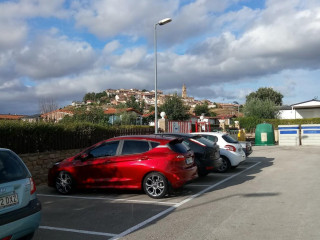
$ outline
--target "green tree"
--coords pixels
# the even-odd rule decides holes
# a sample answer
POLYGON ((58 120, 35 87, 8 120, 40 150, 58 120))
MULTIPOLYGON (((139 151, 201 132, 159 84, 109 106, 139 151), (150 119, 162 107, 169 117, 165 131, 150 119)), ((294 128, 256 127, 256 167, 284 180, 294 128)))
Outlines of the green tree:
POLYGON ((93 92, 89 93, 86 93, 84 97, 83 96, 83 101, 86 102, 87 100, 91 100, 96 101, 96 94, 93 92))
POLYGON ((124 112, 117 115, 119 116, 118 121, 116 121, 116 124, 127 125, 136 125, 137 119, 137 115, 133 112, 124 112))
POLYGON ((252 99, 259 99, 264 101, 269 100, 275 103, 275 105, 280 106, 282 105, 282 100, 283 96, 280 92, 276 91, 272 88, 268 88, 266 87, 264 88, 260 88, 255 92, 253 92, 246 96, 246 102, 247 102, 252 99))
POLYGON ((206 116, 210 116, 210 114, 208 104, 206 101, 204 104, 196 105, 196 107, 194 109, 194 113, 198 116, 202 115, 203 113, 205 117, 206 116))
POLYGON ((126 105, 128 108, 132 108, 137 110, 140 111, 140 103, 135 100, 137 99, 133 96, 132 96, 126 101, 126 105))
POLYGON ((184 105, 184 104, 181 98, 176 94, 173 95, 168 97, 167 97, 164 104, 163 105, 159 107, 159 113, 162 111, 164 111, 169 120, 182 120, 180 121, 188 120, 190 117, 188 111, 188 107, 184 105))
POLYGON ((76 108, 74 111, 74 115, 70 117, 71 116, 68 116, 64 117, 61 121, 61 123, 80 122, 87 122, 95 124, 102 124, 107 125, 109 117, 105 115, 103 111, 100 107, 94 107, 96 106, 92 107, 91 106, 88 110, 86 107, 76 108))
POLYGON ((269 99, 264 100, 257 98, 252 98, 248 100, 244 106, 243 111, 246 117, 251 117, 267 119, 273 119, 277 118, 279 111, 279 109, 273 101, 269 99))

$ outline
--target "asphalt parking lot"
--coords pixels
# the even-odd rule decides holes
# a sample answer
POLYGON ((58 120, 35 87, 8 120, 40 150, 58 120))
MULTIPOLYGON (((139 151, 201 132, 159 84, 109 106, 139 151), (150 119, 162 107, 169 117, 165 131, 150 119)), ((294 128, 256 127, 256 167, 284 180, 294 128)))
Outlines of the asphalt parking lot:
POLYGON ((43 207, 41 225, 35 235, 34 239, 85 239, 89 240, 112 239, 217 239, 320 239, 320 211, 318 207, 318 201, 320 193, 318 170, 320 166, 320 147, 285 147, 273 146, 271 147, 254 147, 254 152, 246 161, 237 168, 223 174, 211 173, 206 177, 197 179, 171 195, 163 199, 155 200, 150 198, 142 192, 130 191, 96 190, 81 191, 71 195, 66 196, 56 193, 54 189, 43 186, 38 186, 38 195, 43 207))

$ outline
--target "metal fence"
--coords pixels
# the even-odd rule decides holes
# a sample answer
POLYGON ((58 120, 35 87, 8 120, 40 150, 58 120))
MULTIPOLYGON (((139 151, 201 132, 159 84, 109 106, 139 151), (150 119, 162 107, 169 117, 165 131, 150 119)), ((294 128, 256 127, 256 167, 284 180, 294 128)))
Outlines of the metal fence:
POLYGON ((108 139, 113 137, 127 135, 135 135, 154 134, 154 127, 149 128, 113 129, 101 131, 85 132, 67 132, 61 131, 46 133, 21 134, 15 135, 4 132, 0 133, 0 147, 10 149, 19 154, 26 153, 32 153, 50 151, 58 150, 77 149, 82 149, 90 146, 100 141, 108 139))

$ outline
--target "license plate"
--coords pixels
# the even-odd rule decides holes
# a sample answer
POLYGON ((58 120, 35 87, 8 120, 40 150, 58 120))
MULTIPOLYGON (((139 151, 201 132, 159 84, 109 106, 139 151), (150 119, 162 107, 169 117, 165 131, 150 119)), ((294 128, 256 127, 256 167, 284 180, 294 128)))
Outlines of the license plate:
POLYGON ((17 194, 13 194, 8 196, 2 197, 0 197, 0 208, 4 208, 10 206, 18 204, 19 200, 18 202, 18 196, 17 194))
POLYGON ((193 159, 191 157, 186 159, 186 164, 190 164, 193 163, 193 159))

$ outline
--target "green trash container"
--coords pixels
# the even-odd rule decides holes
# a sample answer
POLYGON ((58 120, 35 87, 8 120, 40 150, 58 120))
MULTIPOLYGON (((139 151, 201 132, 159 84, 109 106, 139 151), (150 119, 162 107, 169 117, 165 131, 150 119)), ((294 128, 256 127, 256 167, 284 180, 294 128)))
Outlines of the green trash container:
POLYGON ((272 124, 264 123, 260 124, 259 123, 256 127, 255 136, 255 145, 258 146, 271 146, 275 144, 274 131, 272 124))

